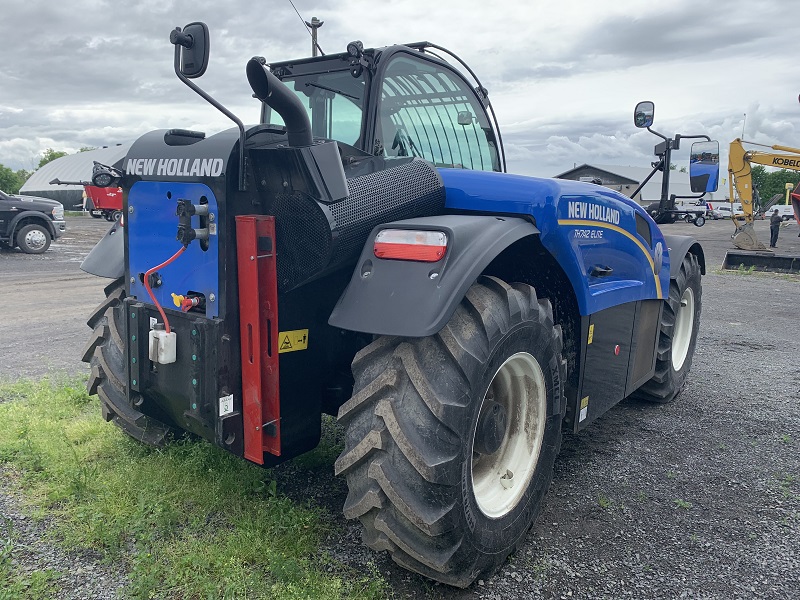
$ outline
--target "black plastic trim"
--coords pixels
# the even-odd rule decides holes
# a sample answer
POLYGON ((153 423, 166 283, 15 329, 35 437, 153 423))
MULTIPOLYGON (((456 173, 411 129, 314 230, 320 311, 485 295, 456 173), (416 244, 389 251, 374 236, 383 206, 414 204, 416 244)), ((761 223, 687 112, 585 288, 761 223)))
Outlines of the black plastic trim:
POLYGON ((378 335, 396 335, 410 337, 425 337, 436 333, 445 326, 473 282, 500 253, 515 242, 525 237, 539 234, 538 229, 524 219, 479 215, 444 215, 385 223, 374 228, 365 245, 347 288, 340 298, 329 319, 330 325, 344 329, 378 335), (375 236, 383 229, 415 229, 444 231, 448 237, 448 248, 444 257, 436 263, 379 259, 374 256, 373 248, 375 236))
POLYGON ((706 274, 705 256, 701 245, 692 236, 669 235, 665 235, 664 238, 669 251, 670 261, 670 278, 674 279, 678 276, 683 258, 690 252, 697 255, 702 275, 706 274))
POLYGON ((116 279, 125 275, 124 249, 124 237, 121 223, 116 222, 92 249, 82 262, 80 267, 83 271, 96 276, 116 279))
POLYGON ((17 214, 11 221, 8 228, 9 238, 12 239, 16 233, 19 222, 27 218, 33 218, 37 223, 44 224, 53 239, 56 235, 55 228, 52 221, 46 213, 40 210, 29 210, 17 214))

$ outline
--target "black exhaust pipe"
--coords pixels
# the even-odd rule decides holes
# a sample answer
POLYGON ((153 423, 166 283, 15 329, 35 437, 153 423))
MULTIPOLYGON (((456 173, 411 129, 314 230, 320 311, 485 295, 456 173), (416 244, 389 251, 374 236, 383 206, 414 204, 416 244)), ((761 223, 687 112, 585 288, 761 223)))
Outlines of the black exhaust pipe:
POLYGON ((275 110, 283 119, 286 125, 289 145, 293 147, 311 146, 313 142, 310 123, 307 112, 299 98, 293 93, 256 58, 252 58, 248 62, 246 68, 247 78, 256 97, 275 110))

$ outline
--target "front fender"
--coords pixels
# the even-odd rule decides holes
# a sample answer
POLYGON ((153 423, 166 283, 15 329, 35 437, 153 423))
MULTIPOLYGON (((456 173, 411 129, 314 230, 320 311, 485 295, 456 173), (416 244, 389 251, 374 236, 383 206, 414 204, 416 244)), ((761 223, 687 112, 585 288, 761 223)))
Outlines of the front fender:
POLYGON ((54 226, 51 219, 44 213, 40 211, 24 211, 17 214, 12 220, 8 229, 9 233, 9 237, 13 239, 13 237, 17 230, 19 222, 29 217, 33 217, 37 223, 44 223, 50 234, 51 238, 55 238, 56 234, 54 226))
POLYGON ((96 244, 83 261, 80 267, 83 271, 96 276, 116 279, 123 276, 125 271, 124 254, 124 237, 121 222, 115 222, 101 240, 96 244))
POLYGON ((692 236, 674 235, 664 235, 664 239, 668 249, 670 260, 670 278, 675 279, 679 272, 683 259, 689 251, 697 255, 702 274, 705 275, 706 271, 704 252, 701 245, 692 236))
POLYGON ((538 229, 528 221, 518 218, 472 215, 441 215, 382 224, 373 229, 365 245, 348 286, 340 298, 329 319, 330 325, 344 329, 379 335, 392 335, 410 337, 424 337, 434 334, 444 327, 471 285, 495 257, 513 243, 527 236, 540 234, 538 229), (436 263, 380 259, 374 256, 373 247, 375 237, 381 229, 415 229, 444 231, 448 237, 448 247, 445 256, 436 263))

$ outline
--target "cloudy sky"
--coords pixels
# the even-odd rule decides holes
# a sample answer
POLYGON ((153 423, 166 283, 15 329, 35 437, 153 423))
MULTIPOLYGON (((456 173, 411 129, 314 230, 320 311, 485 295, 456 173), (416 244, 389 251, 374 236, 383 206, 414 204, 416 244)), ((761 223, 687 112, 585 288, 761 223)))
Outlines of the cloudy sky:
MULTIPOLYGON (((674 0, 667 2, 575 0, 518 2, 458 0, 378 0, 366 1, 294 0, 303 17, 323 19, 319 42, 326 53, 345 51, 346 42, 359 38, 367 48, 426 39, 449 48, 471 65, 489 91, 503 133, 510 172, 549 177, 583 163, 649 166, 657 137, 632 125, 633 106, 641 99, 656 102, 655 129, 665 134, 707 134, 720 141, 726 161, 726 144, 740 135, 762 143, 800 146, 800 79, 797 64, 796 30, 800 23, 800 1, 674 0)), ((0 0, 0 163, 13 169, 34 169, 43 150, 51 148, 72 153, 83 147, 127 142, 152 129, 174 127, 216 132, 232 124, 174 77, 169 30, 199 20, 208 23, 211 34, 211 66, 198 83, 247 123, 258 122, 258 109, 245 77, 245 62, 255 54, 275 62, 309 55, 310 37, 288 0, 60 0, 0 0)), ((673 156, 678 164, 688 161, 688 148, 673 156)))

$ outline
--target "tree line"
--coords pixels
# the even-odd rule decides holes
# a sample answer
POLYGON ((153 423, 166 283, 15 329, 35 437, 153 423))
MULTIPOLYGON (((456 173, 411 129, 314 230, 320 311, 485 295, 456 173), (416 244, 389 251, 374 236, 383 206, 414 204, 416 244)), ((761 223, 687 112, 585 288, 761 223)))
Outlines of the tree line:
MULTIPOLYGON (((34 172, 46 164, 69 154, 64 151, 58 151, 48 147, 40 156, 39 164, 33 171, 29 171, 22 169, 15 171, 8 167, 0 163, 0 190, 10 194, 17 194, 22 186, 34 172)), ((96 149, 95 147, 81 147, 78 152, 83 152, 96 149)))
POLYGON ((765 166, 759 165, 752 165, 752 185, 757 192, 755 209, 765 209, 775 203, 771 200, 777 196, 781 197, 777 201, 778 205, 784 203, 786 191, 785 187, 787 183, 792 183, 796 191, 800 182, 800 172, 784 169, 768 172, 765 166))

